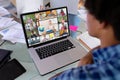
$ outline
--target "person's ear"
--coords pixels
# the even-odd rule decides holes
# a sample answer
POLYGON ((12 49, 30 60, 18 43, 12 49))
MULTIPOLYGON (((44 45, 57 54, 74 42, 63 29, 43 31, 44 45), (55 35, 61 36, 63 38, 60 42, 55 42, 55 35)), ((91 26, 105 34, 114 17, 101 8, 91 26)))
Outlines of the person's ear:
POLYGON ((106 28, 108 24, 106 22, 102 21, 101 23, 100 21, 100 27, 104 29, 105 28, 106 28))

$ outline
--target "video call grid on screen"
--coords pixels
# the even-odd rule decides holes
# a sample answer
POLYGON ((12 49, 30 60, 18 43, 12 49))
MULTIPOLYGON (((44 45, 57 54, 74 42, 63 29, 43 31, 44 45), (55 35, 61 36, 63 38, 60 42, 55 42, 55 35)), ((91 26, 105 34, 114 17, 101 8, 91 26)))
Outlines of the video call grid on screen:
POLYGON ((55 9, 47 10, 40 12, 42 11, 38 12, 35 12, 28 14, 23 15, 22 17, 25 31, 28 44, 29 47, 33 45, 34 45, 46 42, 51 41, 55 39, 61 38, 62 37, 67 36, 69 35, 68 22, 68 17, 67 8, 65 7, 63 8, 59 8, 55 9))

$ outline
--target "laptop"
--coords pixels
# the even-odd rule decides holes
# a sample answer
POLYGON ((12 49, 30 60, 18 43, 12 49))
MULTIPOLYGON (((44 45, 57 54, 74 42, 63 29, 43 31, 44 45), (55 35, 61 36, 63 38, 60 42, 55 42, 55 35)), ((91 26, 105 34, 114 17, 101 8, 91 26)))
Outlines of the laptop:
POLYGON ((67 65, 76 61, 83 57, 87 52, 77 41, 70 36, 70 32, 68 20, 68 14, 67 7, 58 7, 60 8, 56 8, 47 10, 38 11, 34 12, 24 13, 20 15, 23 28, 26 41, 26 42, 30 56, 31 56, 37 68, 41 75, 44 75, 50 72, 67 65))

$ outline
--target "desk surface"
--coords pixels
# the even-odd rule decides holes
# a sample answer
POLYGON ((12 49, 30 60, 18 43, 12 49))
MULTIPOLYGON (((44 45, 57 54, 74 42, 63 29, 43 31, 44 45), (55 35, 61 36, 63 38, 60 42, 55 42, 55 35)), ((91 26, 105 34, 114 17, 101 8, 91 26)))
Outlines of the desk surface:
POLYGON ((14 80, 24 80, 22 79, 27 80, 49 80, 47 79, 54 75, 60 72, 65 70, 76 66, 77 64, 77 62, 71 64, 65 67, 59 69, 48 74, 44 76, 41 76, 38 71, 33 62, 27 50, 26 44, 19 43, 13 44, 9 42, 5 42, 0 48, 6 49, 13 50, 13 53, 11 55, 12 58, 16 58, 25 68, 27 71, 28 72, 26 72, 14 80))

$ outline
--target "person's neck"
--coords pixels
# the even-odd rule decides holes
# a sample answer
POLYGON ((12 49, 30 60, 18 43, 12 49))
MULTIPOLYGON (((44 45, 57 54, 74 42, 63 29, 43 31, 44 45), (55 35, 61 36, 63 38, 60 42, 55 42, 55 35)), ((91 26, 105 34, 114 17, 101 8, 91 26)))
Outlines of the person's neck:
POLYGON ((114 45, 119 44, 120 44, 120 41, 116 39, 114 34, 112 30, 110 29, 108 30, 103 32, 101 37, 100 38, 101 44, 101 48, 102 48, 114 45))
POLYGON ((102 48, 114 45, 119 44, 120 44, 120 41, 116 40, 113 38, 109 38, 105 39, 101 39, 101 48, 102 48))

